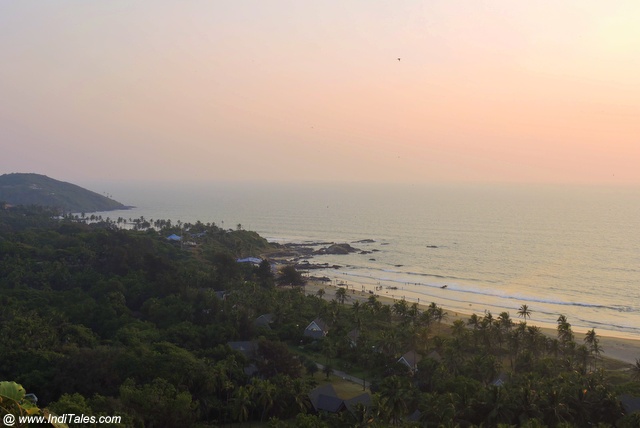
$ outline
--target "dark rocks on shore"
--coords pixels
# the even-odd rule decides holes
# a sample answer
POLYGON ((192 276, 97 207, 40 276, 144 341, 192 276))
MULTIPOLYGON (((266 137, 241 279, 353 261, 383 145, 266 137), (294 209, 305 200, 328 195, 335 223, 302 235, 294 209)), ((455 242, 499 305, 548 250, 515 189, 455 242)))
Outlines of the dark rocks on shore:
POLYGON ((275 258, 289 258, 293 257, 297 258, 310 257, 314 254, 314 248, 310 247, 313 245, 321 245, 321 243, 312 243, 308 244, 304 243, 288 243, 284 244, 270 243, 279 250, 270 253, 268 257, 275 258))
POLYGON ((355 252, 360 251, 359 249, 353 247, 347 243, 341 244, 333 244, 328 247, 322 248, 314 252, 314 254, 321 254, 340 255, 344 255, 355 252))
POLYGON ((375 243, 376 241, 372 239, 364 239, 362 240, 354 241, 351 243, 375 243))
POLYGON ((360 251, 359 255, 360 254, 370 254, 373 252, 371 251, 360 251))
POLYGON ((338 269, 342 267, 343 266, 335 265, 330 265, 327 263, 310 263, 307 261, 303 261, 302 263, 298 263, 294 265, 296 269, 303 270, 326 269, 338 269))
POLYGON ((288 247, 309 247, 325 245, 331 245, 334 243, 332 242, 304 242, 300 243, 289 243, 283 244, 283 246, 288 247))
POLYGON ((428 245, 425 247, 430 248, 438 248, 438 246, 434 245, 428 245))

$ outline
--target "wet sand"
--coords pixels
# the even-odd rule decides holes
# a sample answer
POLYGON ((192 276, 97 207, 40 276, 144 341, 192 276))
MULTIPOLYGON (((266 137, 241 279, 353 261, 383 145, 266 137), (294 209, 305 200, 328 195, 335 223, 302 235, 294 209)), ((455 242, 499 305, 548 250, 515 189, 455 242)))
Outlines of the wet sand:
MULTIPOLYGON (((346 287, 350 299, 344 303, 349 304, 355 301, 366 302, 371 295, 375 294, 381 303, 391 305, 404 297, 409 304, 417 302, 421 310, 425 310, 431 301, 421 301, 417 298, 411 298, 410 292, 404 290, 378 289, 369 285, 351 281, 347 284, 335 286, 335 283, 340 284, 340 279, 334 279, 333 283, 310 280, 305 287, 306 294, 316 295, 319 289, 325 289, 324 299, 329 300, 333 299, 337 289, 346 287)), ((603 351, 603 357, 620 361, 629 364, 635 364, 636 360, 640 358, 640 340, 631 339, 600 335, 597 331, 603 351)), ((466 322, 473 313, 473 310, 467 313, 457 312, 452 310, 439 302, 434 301, 446 311, 447 316, 444 322, 451 325, 457 318, 466 322)), ((529 324, 540 326, 544 334, 555 338, 557 334, 556 329, 546 325, 540 325, 528 319, 529 324)), ((576 342, 580 344, 580 339, 585 333, 574 329, 576 342)), ((516 314, 511 314, 515 322, 519 321, 516 314)), ((484 316, 484 311, 474 312, 479 316, 484 316)))

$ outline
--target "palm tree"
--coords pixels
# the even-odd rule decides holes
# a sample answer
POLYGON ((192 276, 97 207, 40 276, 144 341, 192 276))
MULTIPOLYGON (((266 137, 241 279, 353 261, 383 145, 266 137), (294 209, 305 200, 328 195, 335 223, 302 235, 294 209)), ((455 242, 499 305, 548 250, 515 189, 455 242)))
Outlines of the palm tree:
POLYGON ((349 297, 346 292, 346 289, 342 288, 340 288, 336 290, 335 295, 336 300, 342 304, 344 304, 345 300, 349 298, 349 297))
POLYGON ((483 320, 484 321, 489 324, 489 326, 493 324, 494 320, 493 316, 491 312, 491 311, 486 310, 484 315, 483 320))
POLYGON ((453 322, 452 327, 452 333, 453 337, 462 338, 465 336, 466 332, 466 327, 463 320, 458 319, 453 322))
POLYGON ((395 425, 400 421, 407 411, 407 397, 409 393, 408 379, 406 378, 395 376, 388 377, 382 382, 380 392, 382 406, 384 406, 390 416, 392 424, 395 425))
POLYGON ((524 318, 525 323, 528 317, 530 320, 531 315, 531 311, 528 306, 529 305, 523 304, 520 308, 518 312, 518 316, 524 318))
POLYGON ((380 310, 382 306, 376 295, 371 295, 365 304, 371 311, 372 315, 376 315, 380 310))
POLYGON ((557 321, 558 325, 557 329, 558 333, 558 339, 562 344, 565 348, 567 344, 572 341, 574 337, 571 328, 571 324, 567 320, 566 316, 560 315, 557 321))
POLYGON ((473 313, 467 321, 467 324, 474 327, 472 328, 475 330, 477 330, 479 328, 480 324, 480 319, 477 314, 473 313))
POLYGON ((579 345, 576 349, 575 354, 579 364, 581 365, 580 369, 582 372, 586 372, 589 358, 589 349, 584 345, 579 345))
POLYGON ((382 352, 386 355, 392 357, 396 357, 398 349, 401 347, 401 342, 396 330, 392 329, 388 330, 382 330, 380 334, 378 339, 379 341, 377 345, 382 352))
POLYGON ((520 321, 515 329, 511 330, 507 338, 508 340, 508 345, 511 367, 512 369, 515 368, 515 359, 521 351, 524 337, 526 333, 526 323, 521 321, 520 321))
POLYGON ((319 297, 321 300, 325 294, 325 290, 323 288, 319 288, 321 289, 318 289, 316 293, 317 297, 319 297))
POLYGON ((293 383, 291 385, 290 391, 293 395, 294 400, 297 408, 296 410, 300 413, 306 413, 307 411, 311 407, 311 403, 308 394, 307 388, 305 384, 302 379, 293 379, 293 383))
POLYGON ((361 318, 361 309, 362 307, 358 300, 354 301, 352 305, 352 309, 354 313, 354 319, 356 323, 356 326, 358 330, 361 328, 362 319, 361 318))
POLYGON ((447 318, 448 313, 444 311, 442 307, 437 307, 434 311, 433 313, 433 317, 439 324, 444 320, 447 318))
POLYGON ((433 319, 431 312, 427 311, 423 311, 425 312, 420 313, 418 321, 420 325, 425 327, 429 327, 433 319))
POLYGON ((420 314, 419 308, 417 303, 413 303, 409 308, 407 312, 407 315, 409 319, 410 319, 412 323, 416 324, 416 320, 417 321, 420 314))
POLYGON ((464 361, 464 356, 463 349, 464 343, 462 339, 456 337, 447 341, 447 345, 444 350, 443 362, 448 371, 455 376, 457 376, 462 368, 464 361))
POLYGON ((542 334, 541 328, 536 326, 529 326, 526 333, 525 337, 527 341, 527 345, 530 352, 536 357, 540 355, 546 344, 546 340, 542 334))
POLYGON ((508 312, 501 312, 497 319, 498 333, 498 337, 499 345, 502 346, 503 341, 506 334, 510 332, 513 326, 513 322, 508 312))
POLYGON ((602 351, 602 349, 599 344, 599 339, 594 329, 590 329, 585 335, 584 342, 589 345, 589 350, 593 357, 594 361, 594 370, 596 367, 599 356, 602 351))
POLYGON ((256 403, 259 407, 263 409, 261 417, 261 421, 264 421, 264 419, 268 414, 274 405, 275 396, 277 392, 276 386, 268 380, 257 380, 255 384, 254 390, 256 395, 256 403))
POLYGON ((394 304, 392 308, 392 312, 404 319, 407 313, 409 308, 407 303, 405 299, 404 298, 399 301, 395 303, 394 304))
POLYGON ((372 421, 371 414, 371 410, 369 406, 366 406, 362 403, 358 403, 353 406, 352 412, 354 420, 355 418, 355 423, 354 427, 369 427, 372 421))
POLYGON ((241 386, 234 391, 232 400, 233 412, 233 417, 239 422, 244 422, 248 420, 251 409, 253 406, 253 401, 251 396, 253 387, 251 384, 247 386, 241 386))
POLYGON ((590 345, 591 345, 597 341, 597 335, 595 331, 595 329, 590 329, 586 334, 584 340, 584 342, 590 345))

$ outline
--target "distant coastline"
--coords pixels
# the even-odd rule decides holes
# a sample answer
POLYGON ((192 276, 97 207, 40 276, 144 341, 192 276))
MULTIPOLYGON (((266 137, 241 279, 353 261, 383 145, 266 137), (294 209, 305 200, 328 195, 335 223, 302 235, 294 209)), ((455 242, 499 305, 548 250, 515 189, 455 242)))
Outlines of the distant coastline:
POLYGON ((125 205, 111 198, 86 189, 74 184, 53 179, 44 175, 32 173, 12 173, 0 175, 0 200, 10 205, 33 205, 51 208, 66 213, 104 212, 118 210, 129 210, 135 207, 125 205))
POLYGON ((600 188, 570 187, 560 189, 524 187, 380 186, 276 186, 257 183, 250 185, 202 185, 189 186, 125 185, 108 190, 120 198, 135 201, 137 208, 105 215, 190 222, 213 222, 227 230, 241 224, 244 229, 255 231, 268 240, 280 243, 316 243, 326 248, 331 243, 345 243, 373 254, 318 254, 307 260, 313 264, 325 264, 330 268, 313 270, 313 276, 336 277, 343 281, 363 283, 372 289, 380 285, 390 295, 435 302, 458 312, 515 312, 520 305, 527 303, 534 311, 531 322, 553 326, 560 314, 567 315, 577 332, 595 328, 600 334, 640 338, 640 271, 636 268, 637 244, 640 240, 640 202, 634 189, 606 191, 600 188))

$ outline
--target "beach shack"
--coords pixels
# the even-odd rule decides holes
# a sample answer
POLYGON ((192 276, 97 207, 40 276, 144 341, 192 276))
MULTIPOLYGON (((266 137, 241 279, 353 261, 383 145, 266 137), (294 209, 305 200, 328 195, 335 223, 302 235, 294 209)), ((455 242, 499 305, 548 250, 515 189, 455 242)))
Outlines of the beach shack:
POLYGON ((308 337, 315 339, 320 339, 325 337, 329 331, 328 326, 322 319, 317 318, 311 322, 305 329, 303 336, 308 337))
POLYGON ((317 388, 309 392, 309 398, 313 407, 313 408, 317 413, 322 411, 330 413, 337 413, 346 409, 346 407, 343 399, 339 398, 335 389, 331 383, 317 388))
POLYGON ((397 362, 406 365, 412 373, 417 372, 417 364, 421 361, 422 357, 414 350, 410 350, 402 356, 401 356, 397 362))
POLYGON ((236 261, 239 263, 248 263, 254 266, 259 266, 262 261, 262 259, 254 257, 248 257, 244 258, 238 258, 236 261))
POLYGON ((261 328, 270 329, 270 325, 273 321, 275 317, 273 314, 262 314, 254 320, 254 327, 259 328, 261 328))
POLYGON ((310 391, 308 395, 313 408, 317 412, 338 413, 346 410, 354 414, 356 413, 358 405, 368 408, 372 405, 371 395, 368 393, 364 393, 350 399, 344 399, 339 396, 332 384, 327 384, 310 391))

